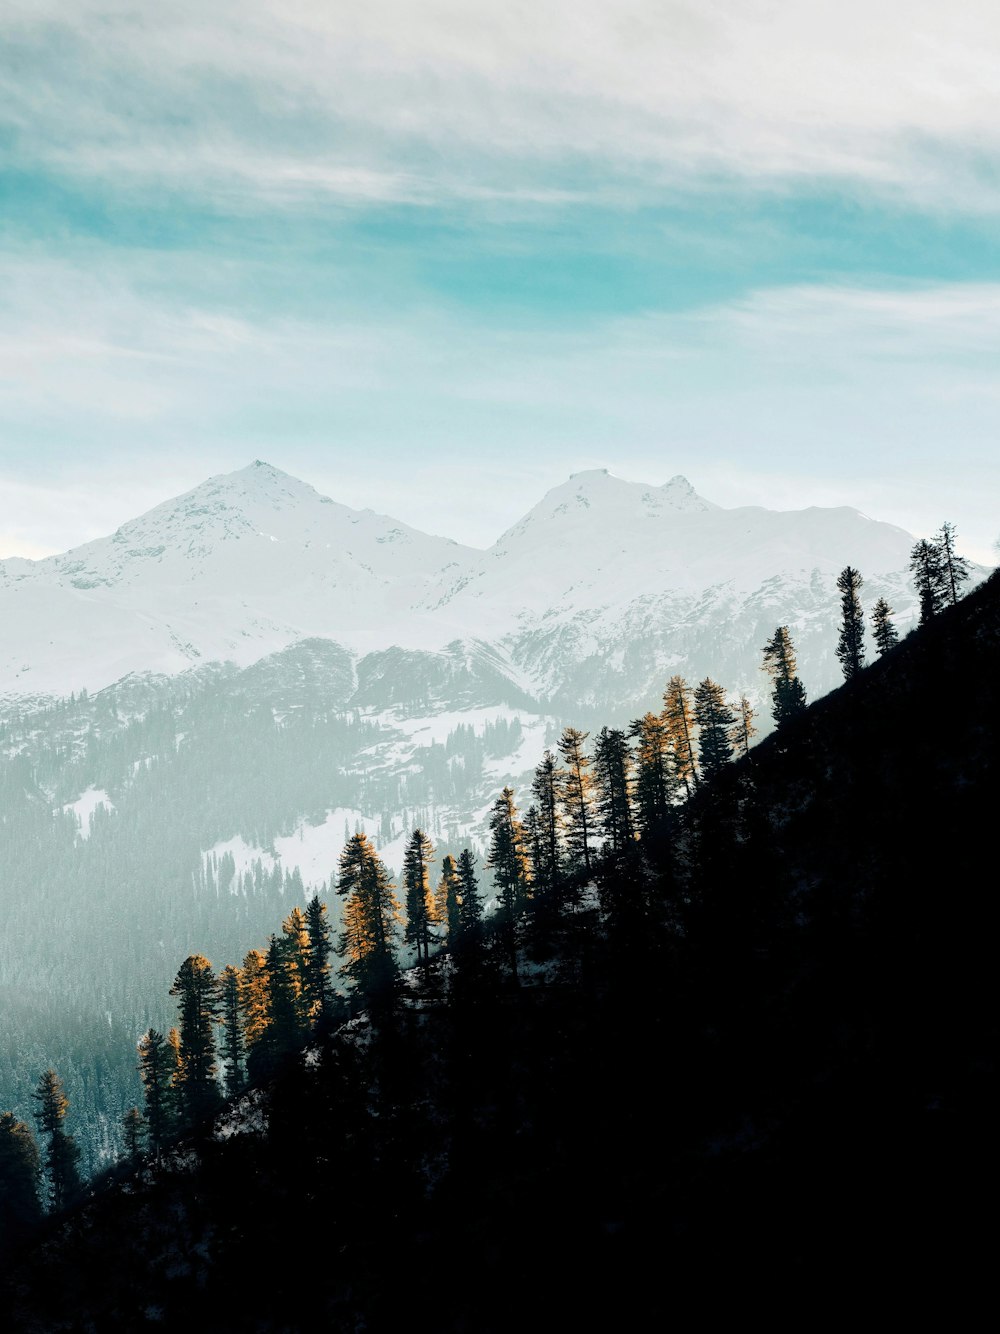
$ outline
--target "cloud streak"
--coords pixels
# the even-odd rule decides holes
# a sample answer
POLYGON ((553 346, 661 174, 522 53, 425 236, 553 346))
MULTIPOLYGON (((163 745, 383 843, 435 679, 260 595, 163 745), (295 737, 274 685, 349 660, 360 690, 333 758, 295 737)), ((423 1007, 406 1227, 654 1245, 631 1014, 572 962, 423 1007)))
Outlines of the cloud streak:
POLYGON ((805 178, 830 180, 939 208, 997 209, 1000 187, 986 165, 1000 146, 1000 10, 991 2, 969 0, 944 8, 927 0, 815 0, 806 6, 795 0, 660 0, 545 0, 469 5, 466 0, 337 0, 214 0, 210 7, 181 0, 167 7, 85 0, 15 0, 5 8, 6 73, 0 73, 3 112, 24 155, 76 176, 167 182, 171 187, 214 194, 234 190, 294 201, 303 194, 407 203, 478 192, 534 196, 540 166, 551 190, 554 169, 602 164, 611 179, 656 190, 709 185, 719 177, 756 180, 773 188, 805 178))

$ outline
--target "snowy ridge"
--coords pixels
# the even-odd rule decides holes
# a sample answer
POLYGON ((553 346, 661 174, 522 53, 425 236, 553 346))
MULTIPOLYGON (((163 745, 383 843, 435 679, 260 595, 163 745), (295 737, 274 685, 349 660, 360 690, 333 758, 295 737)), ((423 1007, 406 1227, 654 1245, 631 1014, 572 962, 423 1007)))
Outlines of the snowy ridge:
POLYGON ((599 657, 605 668, 600 682, 588 682, 585 697, 594 701, 636 689, 636 652, 656 668, 688 661, 692 671, 747 677, 732 659, 769 622, 808 626, 836 614, 834 579, 848 562, 862 569, 874 597, 885 592, 905 621, 913 606, 906 569, 912 538, 902 530, 845 508, 780 512, 754 507, 725 510, 702 497, 681 475, 658 487, 624 481, 601 469, 579 473, 551 491, 485 553, 423 533, 384 515, 352 510, 260 460, 236 473, 217 477, 123 525, 114 535, 42 561, 0 561, 0 613, 7 632, 0 653, 0 696, 23 698, 98 689, 134 673, 174 675, 198 665, 227 662, 247 667, 304 640, 332 642, 347 651, 360 680, 415 672, 415 654, 446 654, 452 680, 477 678, 481 697, 464 704, 500 703, 508 687, 540 700, 580 689, 579 672, 599 657), (698 643, 722 645, 722 660, 702 667, 698 643), (375 661, 390 649, 403 655, 375 661))

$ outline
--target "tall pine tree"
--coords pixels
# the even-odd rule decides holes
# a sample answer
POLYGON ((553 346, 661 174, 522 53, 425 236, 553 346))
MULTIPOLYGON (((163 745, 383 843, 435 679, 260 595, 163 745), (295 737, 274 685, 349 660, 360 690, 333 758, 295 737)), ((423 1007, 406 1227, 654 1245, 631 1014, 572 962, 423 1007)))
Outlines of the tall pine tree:
POLYGON ((210 961, 201 955, 191 955, 182 963, 169 994, 178 998, 179 1012, 180 1056, 179 1088, 181 1117, 185 1127, 195 1126, 217 1109, 220 1097, 216 1074, 215 1028, 219 1001, 218 983, 210 961))
POLYGON ((438 913, 430 881, 430 867, 434 861, 434 850, 431 839, 418 827, 413 832, 406 846, 403 865, 403 884, 405 892, 406 923, 404 941, 415 948, 417 961, 422 965, 425 977, 429 966, 430 946, 434 927, 438 921, 438 913))
POLYGON ((959 600, 959 589, 970 577, 970 563, 956 552, 955 545, 956 530, 954 525, 948 522, 944 522, 936 537, 936 545, 940 555, 941 579, 945 599, 953 605, 959 600))
POLYGON ((138 1046, 138 1067, 144 1092, 146 1124, 150 1150, 158 1154, 174 1131, 174 1086, 177 1074, 177 1056, 175 1050, 162 1033, 151 1028, 140 1040, 138 1046))
POLYGON ((772 712, 776 725, 780 728, 806 709, 806 696, 804 688, 797 675, 797 664, 791 637, 787 626, 779 626, 763 650, 764 660, 762 669, 771 677, 773 686, 772 703, 772 712))
POLYGON ((841 594, 841 623, 836 653, 841 664, 845 680, 850 680, 863 669, 865 662, 864 633, 864 618, 859 594, 864 582, 858 570, 848 566, 838 576, 837 587, 841 594))
POLYGON ((49 1185, 49 1202, 53 1210, 61 1209, 74 1200, 83 1187, 76 1167, 81 1151, 63 1125, 69 1105, 60 1079, 54 1070, 48 1069, 41 1076, 33 1096, 38 1105, 35 1118, 47 1139, 45 1162, 49 1185))
POLYGON ((534 772, 532 791, 535 798, 538 816, 538 864, 535 870, 535 893, 557 911, 562 899, 561 852, 563 819, 560 803, 561 786, 564 776, 551 750, 547 749, 534 772))
POLYGON ((675 674, 668 682, 663 696, 664 708, 662 716, 672 759, 673 771, 678 781, 683 783, 686 795, 690 795, 698 780, 694 746, 694 732, 695 724, 689 687, 683 677, 675 674))
POLYGON ((584 746, 589 734, 572 727, 566 727, 559 740, 558 747, 565 766, 561 781, 561 798, 565 819, 567 848, 570 855, 589 877, 591 870, 590 844, 593 830, 591 758, 585 753, 584 746))
POLYGON ((634 793, 637 825, 640 832, 646 834, 665 817, 670 804, 674 783, 670 765, 669 738, 666 723, 661 715, 647 712, 644 716, 631 722, 628 734, 637 741, 634 766, 634 793))
POLYGON ((624 731, 602 727, 595 744, 594 764, 596 795, 596 809, 601 832, 613 852, 621 851, 633 844, 635 833, 632 812, 630 789, 632 758, 624 731))
POLYGON ((344 898, 343 928, 338 944, 338 952, 345 961, 340 970, 355 994, 381 1008, 391 1000, 398 974, 395 935, 401 914, 391 878, 365 833, 357 833, 349 841, 340 857, 337 893, 344 898))
POLYGON ((706 677, 695 689, 693 715, 698 731, 700 769, 707 780, 719 774, 732 757, 733 747, 730 733, 736 718, 728 704, 723 687, 706 677))
POLYGON ((944 567, 942 552, 937 544, 921 538, 912 549, 910 559, 910 570, 913 576, 920 607, 920 624, 925 625, 945 606, 949 595, 947 574, 944 567))
POLYGON ((884 597, 880 597, 873 606, 871 617, 871 625, 874 640, 880 656, 883 656, 893 648, 899 639, 898 633, 892 620, 893 611, 884 597))
POLYGON ((524 832, 514 801, 514 791, 506 786, 494 803, 489 821, 491 839, 488 864, 492 869, 500 903, 497 920, 513 978, 517 981, 516 924, 529 895, 528 863, 524 832))
POLYGON ((327 905, 314 895, 307 903, 305 915, 309 942, 307 992, 311 1017, 321 1019, 330 1013, 332 997, 329 960, 332 948, 330 942, 330 928, 327 913, 327 905))
POLYGON ((220 975, 220 1020, 223 1027, 222 1055, 225 1066, 225 1087, 230 1098, 240 1092, 244 1083, 243 1062, 246 1054, 243 1033, 241 996, 241 972, 235 966, 227 965, 220 975))

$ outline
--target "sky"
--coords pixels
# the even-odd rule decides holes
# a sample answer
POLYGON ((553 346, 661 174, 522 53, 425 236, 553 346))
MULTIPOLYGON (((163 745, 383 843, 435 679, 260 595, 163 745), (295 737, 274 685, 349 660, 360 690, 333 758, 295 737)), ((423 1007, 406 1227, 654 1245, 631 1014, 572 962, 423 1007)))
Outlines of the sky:
POLYGON ((135 514, 207 478, 263 458, 348 505, 373 508, 426 530, 484 547, 569 473, 593 467, 654 484, 681 473, 716 504, 849 505, 925 536, 950 519, 967 554, 992 565, 1000 526, 1000 6, 991 0, 540 0, 67 0, 5 0, 0 17, 0 555, 40 556, 107 533, 135 514))

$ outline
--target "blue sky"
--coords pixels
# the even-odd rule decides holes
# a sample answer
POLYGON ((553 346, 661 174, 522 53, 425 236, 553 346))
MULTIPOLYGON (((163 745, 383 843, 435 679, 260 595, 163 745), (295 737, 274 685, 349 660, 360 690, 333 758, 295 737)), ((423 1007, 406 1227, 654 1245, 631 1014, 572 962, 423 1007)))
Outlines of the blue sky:
POLYGON ((971 555, 988 561, 1000 524, 1000 18, 996 4, 795 0, 534 1, 177 0, 165 8, 124 0, 7 0, 0 36, 0 554, 44 554, 100 534, 168 495, 261 456, 348 504, 385 510, 418 526, 483 546, 568 473, 594 465, 652 483, 681 472, 718 504, 851 504, 922 534, 951 518, 971 555))

